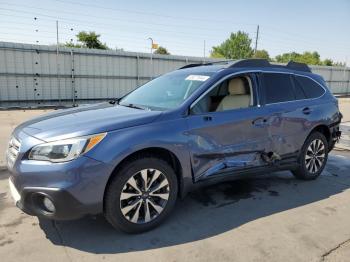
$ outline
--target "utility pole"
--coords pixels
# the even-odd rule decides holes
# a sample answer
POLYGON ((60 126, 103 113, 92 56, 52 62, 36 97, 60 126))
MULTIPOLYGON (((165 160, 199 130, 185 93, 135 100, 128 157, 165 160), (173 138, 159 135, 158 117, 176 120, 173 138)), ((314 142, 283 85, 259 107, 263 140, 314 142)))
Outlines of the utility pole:
POLYGON ((60 73, 59 56, 59 37, 58 24, 58 20, 56 20, 56 57, 57 75, 57 79, 58 97, 58 104, 60 107, 61 103, 61 99, 60 86, 60 73))
POLYGON ((254 54, 256 54, 257 50, 258 43, 259 33, 259 25, 257 25, 256 37, 255 42, 255 47, 254 54))

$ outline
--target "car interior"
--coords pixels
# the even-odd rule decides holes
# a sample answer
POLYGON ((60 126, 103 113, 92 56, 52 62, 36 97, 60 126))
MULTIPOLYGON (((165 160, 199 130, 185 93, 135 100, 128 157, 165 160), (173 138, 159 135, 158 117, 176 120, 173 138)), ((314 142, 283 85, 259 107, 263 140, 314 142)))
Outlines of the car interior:
POLYGON ((214 88, 205 96, 192 108, 192 112, 195 114, 210 112, 217 112, 248 107, 253 105, 252 86, 252 82, 249 76, 239 76, 224 81, 214 88))

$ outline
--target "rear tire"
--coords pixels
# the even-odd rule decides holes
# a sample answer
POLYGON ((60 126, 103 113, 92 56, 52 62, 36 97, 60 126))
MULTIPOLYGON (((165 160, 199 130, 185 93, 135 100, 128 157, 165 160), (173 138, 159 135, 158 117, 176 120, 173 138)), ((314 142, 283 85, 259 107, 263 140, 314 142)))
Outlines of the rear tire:
POLYGON ((115 228, 128 233, 140 233, 151 229, 158 226, 168 217, 176 202, 178 191, 178 186, 176 174, 170 165, 166 161, 150 156, 138 158, 123 164, 113 178, 106 191, 104 203, 104 213, 106 218, 115 228))
POLYGON ((327 162, 328 156, 328 144, 327 140, 323 134, 319 132, 312 132, 306 140, 301 150, 299 167, 295 170, 291 171, 296 178, 304 180, 312 180, 317 178, 322 172, 327 162))

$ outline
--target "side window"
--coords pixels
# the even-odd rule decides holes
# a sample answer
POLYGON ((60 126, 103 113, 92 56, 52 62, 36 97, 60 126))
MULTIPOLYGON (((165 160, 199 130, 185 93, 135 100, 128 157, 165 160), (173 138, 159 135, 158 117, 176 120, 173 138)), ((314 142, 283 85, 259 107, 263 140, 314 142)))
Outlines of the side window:
POLYGON ((321 86, 314 81, 306 77, 299 76, 295 76, 295 86, 303 90, 307 98, 315 98, 319 97, 324 94, 325 91, 324 90, 321 86))
POLYGON ((299 100, 307 98, 305 93, 302 87, 301 86, 301 85, 296 82, 295 77, 293 77, 294 81, 294 86, 295 96, 297 100, 299 100))
POLYGON ((277 73, 264 73, 263 75, 264 83, 265 99, 266 104, 282 102, 290 101, 295 100, 295 97, 292 84, 291 77, 289 74, 277 73))
POLYGON ((216 86, 192 107, 191 112, 193 114, 200 114, 210 112, 217 112, 236 109, 242 108, 246 108, 253 105, 253 94, 252 81, 249 75, 245 75, 228 79, 222 82, 216 86))

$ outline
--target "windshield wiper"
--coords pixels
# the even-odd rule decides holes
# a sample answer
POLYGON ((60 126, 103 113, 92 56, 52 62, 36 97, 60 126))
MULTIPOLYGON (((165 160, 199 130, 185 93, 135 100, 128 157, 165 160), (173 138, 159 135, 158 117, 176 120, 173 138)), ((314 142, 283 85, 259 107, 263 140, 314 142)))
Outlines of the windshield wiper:
POLYGON ((144 110, 150 110, 150 108, 143 106, 133 104, 129 103, 131 104, 120 104, 123 106, 137 109, 144 110))

